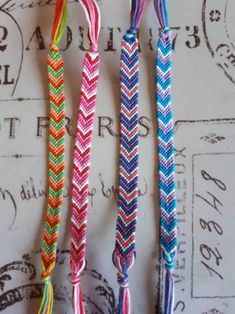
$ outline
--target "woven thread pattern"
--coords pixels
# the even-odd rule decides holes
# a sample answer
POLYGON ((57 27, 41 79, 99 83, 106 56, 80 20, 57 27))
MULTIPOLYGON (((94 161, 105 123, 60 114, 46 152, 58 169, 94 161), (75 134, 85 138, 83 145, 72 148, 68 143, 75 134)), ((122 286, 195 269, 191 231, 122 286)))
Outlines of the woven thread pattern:
POLYGON ((60 51, 49 51, 48 58, 49 87, 50 89, 50 116, 49 139, 49 187, 48 206, 47 219, 43 244, 42 259, 46 267, 55 262, 55 258, 57 246, 58 234, 63 199, 64 183, 64 161, 65 119, 64 85, 63 70, 63 63, 62 56, 60 51))
POLYGON ((113 262, 117 270, 117 279, 120 287, 119 292, 119 300, 117 310, 118 314, 131 314, 131 305, 129 287, 129 278, 128 273, 134 264, 136 255, 135 248, 135 238, 137 221, 138 201, 138 174, 139 144, 138 125, 139 121, 138 112, 139 106, 138 102, 139 86, 139 45, 137 33, 144 10, 146 4, 146 0, 131 0, 131 27, 123 37, 121 45, 120 80, 120 99, 121 103, 120 110, 120 157, 118 205, 118 214, 116 226, 116 235, 115 248, 113 254, 113 262))
POLYGON ((50 49, 48 53, 48 70, 49 88, 50 110, 49 143, 49 168, 48 191, 48 202, 46 222, 44 230, 44 236, 42 246, 41 263, 42 273, 41 275, 44 286, 43 295, 38 314, 51 314, 53 310, 54 295, 53 294, 53 288, 51 280, 52 271, 55 266, 59 231, 63 199, 64 185, 64 161, 65 121, 65 108, 64 85, 64 73, 62 55, 58 47, 58 45, 65 29, 67 18, 67 0, 56 0, 55 13, 51 39, 50 49))
POLYGON ((169 268, 173 268, 173 260, 177 248, 176 237, 176 201, 175 188, 174 165, 174 149, 173 136, 174 132, 173 127, 173 119, 171 101, 171 35, 169 30, 160 37, 158 45, 158 56, 156 64, 157 70, 157 102, 158 124, 158 138, 159 160, 159 178, 161 218, 161 244, 164 254, 165 261, 169 268))
POLYGON ((82 76, 82 81, 80 105, 77 126, 77 135, 74 150, 73 179, 72 177, 72 225, 71 230, 72 234, 71 243, 71 266, 73 273, 79 275, 85 266, 86 244, 87 215, 88 213, 88 189, 92 139, 94 120, 96 99, 97 87, 99 75, 99 57, 97 53, 87 53, 84 60, 82 76))
MULTIPOLYGON (((42 271, 42 279, 46 282, 50 279, 55 263, 59 229, 63 199, 64 183, 64 147, 65 125, 64 81, 63 74, 63 62, 61 52, 56 48, 52 48, 48 54, 48 70, 49 80, 50 116, 49 139, 49 166, 48 199, 47 217, 44 232, 44 237, 42 245, 42 253, 41 257, 42 271)), ((50 313, 46 309, 42 308, 40 313, 50 313)))
POLYGON ((118 214, 116 229, 116 240, 113 258, 114 264, 118 270, 118 282, 121 288, 119 296, 119 300, 118 313, 129 313, 130 310, 128 305, 130 302, 126 301, 126 306, 127 310, 124 310, 124 300, 130 298, 128 289, 129 284, 128 279, 128 272, 134 263, 135 255, 135 236, 137 219, 138 199, 138 120, 138 97, 139 77, 138 42, 136 32, 128 31, 124 36, 122 41, 121 60, 121 69, 120 73, 121 79, 121 92, 120 96, 121 100, 120 117, 120 173, 119 177, 118 214))
POLYGON ((176 209, 175 179, 174 150, 173 136, 174 132, 173 127, 173 118, 171 102, 171 57, 172 47, 171 32, 167 28, 160 38, 158 44, 158 57, 156 62, 157 76, 157 105, 158 127, 158 141, 159 163, 159 183, 160 205, 161 214, 160 221, 160 240, 166 271, 165 291, 164 314, 173 314, 174 296, 174 281, 173 276, 174 264, 174 260, 177 250, 177 232, 176 209))
POLYGON ((162 251, 162 255, 166 271, 165 280, 165 286, 163 312, 165 314, 173 314, 174 302, 174 280, 173 275, 174 265, 174 261, 177 251, 177 231, 176 208, 175 174, 174 151, 174 145, 173 138, 174 134, 173 115, 173 111, 171 101, 171 77, 172 67, 171 63, 172 49, 172 36, 171 31, 168 25, 168 18, 165 0, 155 0, 154 2, 157 15, 162 28, 162 32, 157 47, 156 74, 156 98, 157 106, 158 128, 158 143, 159 165, 159 183, 160 205, 161 214, 160 221, 160 240, 162 251))
POLYGON ((116 239, 116 254, 125 257, 129 255, 132 255, 135 249, 135 237, 137 212, 138 190, 138 91, 139 75, 138 52, 138 42, 136 34, 129 33, 124 36, 122 43, 121 62, 121 99, 120 122, 120 166, 119 189, 119 211, 117 220, 116 239))
POLYGON ((74 149, 74 155, 72 181, 72 205, 71 228, 71 246, 70 257, 71 281, 73 288, 73 295, 72 300, 73 304, 74 314, 85 314, 82 291, 80 283, 80 278, 86 262, 86 243, 89 197, 89 177, 91 157, 91 150, 94 122, 98 80, 99 78, 99 65, 98 42, 100 27, 100 14, 98 6, 95 0, 81 0, 81 4, 84 10, 88 24, 88 36, 90 43, 90 48, 88 53, 86 53, 83 63, 81 91, 80 98, 80 104, 77 122, 77 131, 74 149))

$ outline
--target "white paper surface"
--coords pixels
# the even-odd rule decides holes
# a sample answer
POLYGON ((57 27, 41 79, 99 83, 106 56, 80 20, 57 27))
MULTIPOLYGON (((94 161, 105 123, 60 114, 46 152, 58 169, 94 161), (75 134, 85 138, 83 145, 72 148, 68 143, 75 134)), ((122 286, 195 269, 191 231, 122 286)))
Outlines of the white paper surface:
MULTIPOLYGON (((178 208, 179 242, 175 276, 176 291, 175 304, 175 313, 198 314, 235 314, 235 278, 233 268, 235 234, 234 230, 235 152, 234 146, 235 54, 235 5, 233 0, 168 0, 170 24, 175 38, 175 47, 173 57, 173 101, 174 109, 178 208)), ((40 264, 40 251, 46 206, 48 94, 46 57, 54 14, 54 1, 22 0, 0 0, 0 7, 0 172, 0 312, 8 314, 37 313, 41 295, 40 264)), ((129 2, 124 0, 99 0, 102 17, 102 27, 100 39, 101 69, 92 154, 87 250, 87 268, 82 277, 86 313, 115 313, 118 291, 116 272, 111 259, 114 246, 117 208, 116 199, 119 148, 118 139, 120 40, 129 25, 129 2)), ((154 89, 154 64, 159 27, 152 1, 148 1, 140 31, 141 64, 140 101, 140 191, 137 236, 137 260, 130 274, 130 288, 132 299, 132 314, 160 313, 162 290, 161 271, 159 261, 159 213, 157 183, 156 131, 154 89)), ((71 287, 69 279, 70 215, 69 207, 70 165, 79 99, 82 60, 87 46, 87 26, 81 5, 76 1, 70 1, 68 27, 61 43, 64 52, 67 126, 66 143, 66 188, 59 243, 58 259, 53 276, 55 299, 54 313, 71 313, 71 287)))

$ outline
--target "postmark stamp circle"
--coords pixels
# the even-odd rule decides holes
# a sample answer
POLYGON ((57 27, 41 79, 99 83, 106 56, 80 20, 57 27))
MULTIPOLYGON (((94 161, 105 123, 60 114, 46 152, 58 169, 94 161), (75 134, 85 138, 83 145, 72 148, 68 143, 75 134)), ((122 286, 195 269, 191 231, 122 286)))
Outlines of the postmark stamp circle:
POLYGON ((235 7, 235 2, 230 0, 229 1, 227 0, 226 8, 225 13, 225 23, 227 34, 227 35, 230 39, 231 40, 231 44, 235 50, 235 31, 234 33, 235 27, 235 21, 234 17, 235 7))
POLYGON ((210 53, 216 64, 223 72, 228 78, 231 82, 235 84, 235 31, 234 33, 235 25, 235 21, 233 17, 233 13, 235 10, 235 2, 232 0, 203 0, 202 15, 203 30, 205 38, 206 44, 210 53))

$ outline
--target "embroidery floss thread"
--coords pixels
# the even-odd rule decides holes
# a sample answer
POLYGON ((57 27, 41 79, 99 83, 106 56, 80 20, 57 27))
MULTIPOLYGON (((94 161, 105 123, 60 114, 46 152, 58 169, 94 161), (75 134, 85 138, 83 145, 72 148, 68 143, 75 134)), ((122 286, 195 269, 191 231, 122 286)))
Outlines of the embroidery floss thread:
POLYGON ((115 248, 113 254, 113 262, 118 271, 117 278, 120 288, 119 295, 118 314, 130 314, 131 309, 129 287, 128 272, 132 267, 134 263, 136 254, 135 251, 135 236, 137 219, 138 201, 138 109, 139 68, 139 44, 137 34, 141 19, 145 8, 146 0, 133 0, 131 8, 131 27, 122 38, 121 51, 120 77, 121 85, 120 98, 121 102, 120 113, 120 171, 119 177, 118 214, 116 228, 116 237, 115 248))
POLYGON ((171 100, 171 71, 172 37, 168 22, 168 18, 166 6, 166 0, 155 0, 154 3, 156 12, 162 29, 162 33, 158 42, 157 48, 156 71, 156 100, 157 108, 158 130, 158 143, 159 165, 159 183, 161 216, 160 221, 160 239, 163 259, 166 271, 165 278, 164 314, 173 314, 174 298, 174 280, 173 275, 174 265, 174 261, 177 251, 177 231, 176 208, 175 178, 174 147, 173 137, 174 133, 173 116, 171 100))
POLYGON ((48 55, 48 67, 49 87, 50 109, 49 143, 49 170, 48 193, 48 200, 47 215, 42 246, 41 261, 42 274, 41 275, 44 286, 44 290, 41 304, 38 314, 51 314, 53 306, 53 287, 51 281, 51 275, 55 265, 57 245, 62 207, 64 186, 64 147, 65 125, 65 108, 64 89, 63 66, 62 54, 58 47, 58 45, 63 34, 65 28, 67 17, 67 3, 63 0, 57 0, 56 3, 54 23, 52 33, 50 48, 48 55))
POLYGON ((85 267, 86 247, 87 220, 88 212, 88 192, 91 149, 96 101, 97 89, 99 74, 98 40, 100 28, 100 14, 98 6, 95 0, 80 0, 85 11, 89 27, 88 35, 90 42, 90 50, 85 56, 83 65, 80 104, 77 123, 77 133, 74 150, 73 172, 72 179, 72 206, 71 229, 71 251, 70 256, 71 276, 71 280, 73 287, 73 306, 75 314, 85 314, 82 298, 82 293, 80 283, 80 276, 85 267))

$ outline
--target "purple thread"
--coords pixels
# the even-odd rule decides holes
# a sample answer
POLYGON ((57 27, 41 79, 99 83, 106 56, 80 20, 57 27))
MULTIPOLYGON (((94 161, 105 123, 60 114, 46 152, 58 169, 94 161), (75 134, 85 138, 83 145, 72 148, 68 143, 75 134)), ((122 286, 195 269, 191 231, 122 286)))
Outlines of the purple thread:
POLYGON ((164 30, 164 29, 169 27, 168 24, 168 18, 166 9, 166 5, 165 0, 154 0, 154 4, 155 10, 157 14, 159 21, 160 24, 162 29, 164 30))
POLYGON ((131 28, 134 29, 138 29, 140 25, 140 23, 144 10, 146 4, 146 0, 134 0, 132 1, 131 16, 131 28))

